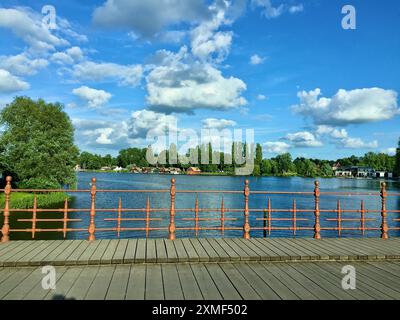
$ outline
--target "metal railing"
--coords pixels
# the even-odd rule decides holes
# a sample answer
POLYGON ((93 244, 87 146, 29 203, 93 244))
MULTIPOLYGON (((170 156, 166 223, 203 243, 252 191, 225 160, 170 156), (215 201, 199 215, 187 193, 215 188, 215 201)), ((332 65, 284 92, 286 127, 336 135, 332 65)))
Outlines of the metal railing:
MULTIPOLYGON (((64 239, 69 232, 87 232, 89 241, 95 241, 96 233, 107 232, 115 232, 119 239, 122 232, 144 232, 147 239, 152 231, 164 232, 168 239, 174 240, 178 232, 191 231, 197 238, 200 231, 217 231, 223 236, 228 230, 240 232, 245 239, 250 239, 251 232, 262 231, 264 237, 271 236, 273 231, 282 231, 291 232, 295 238, 299 231, 307 231, 312 232, 315 239, 321 239, 321 231, 334 231, 340 238, 343 232, 351 230, 360 232, 362 236, 368 231, 379 231, 382 239, 388 239, 390 230, 400 230, 397 226, 388 224, 388 214, 399 214, 400 210, 387 210, 387 197, 399 197, 400 193, 388 193, 386 189, 386 183, 381 183, 380 192, 320 192, 319 182, 315 181, 314 191, 303 192, 261 191, 250 191, 249 180, 245 180, 243 191, 208 190, 176 190, 176 179, 171 179, 170 189, 156 190, 103 190, 97 189, 95 177, 91 181, 91 188, 87 190, 67 190, 11 189, 11 177, 6 177, 6 187, 0 190, 5 196, 5 208, 0 210, 3 214, 3 221, 1 242, 9 242, 11 233, 26 232, 31 233, 33 240, 37 233, 52 232, 62 233, 64 239), (120 193, 169 194, 170 203, 168 208, 152 208, 147 196, 145 208, 124 208, 120 197, 117 208, 96 208, 96 198, 99 193, 120 193), (64 202, 63 208, 55 209, 38 209, 36 193, 66 192, 71 193, 88 193, 90 197, 90 208, 84 209, 70 208, 68 197, 64 202), (320 209, 322 195, 329 196, 360 196, 377 197, 380 209, 370 210, 366 208, 364 200, 360 201, 359 209, 343 209, 339 198, 335 208, 329 209, 320 209), (270 197, 274 195, 305 196, 313 198, 313 207, 308 209, 299 208, 295 197, 292 201, 290 208, 273 208, 270 197), (10 207, 10 199, 11 193, 24 192, 34 193, 33 209, 14 209, 10 207), (200 208, 198 194, 222 194, 220 208, 200 208), (10 214, 17 214, 21 212, 33 214, 31 219, 17 219, 18 222, 32 223, 30 228, 10 228, 10 214), (176 197, 180 194, 196 194, 194 208, 176 208, 176 197), (85 212, 89 214, 88 224, 87 228, 74 228, 67 226, 71 222, 82 222, 82 219, 70 218, 69 213, 81 214, 85 212), (228 208, 225 203, 224 195, 243 195, 243 208, 228 208), (266 197, 266 208, 249 208, 249 199, 251 195, 266 197), (38 228, 38 223, 55 222, 60 224, 60 228, 38 228), (51 213, 63 214, 62 218, 38 218, 38 213, 51 213), (99 220, 115 223, 113 227, 95 227, 99 220), (144 226, 130 227, 123 225, 127 222, 142 222, 144 226), (98 217, 97 212, 113 214, 112 218, 98 217), (167 222, 167 226, 152 226, 154 221, 162 221, 167 222), (256 221, 262 221, 262 225, 250 225, 250 216, 256 221), (145 216, 136 216, 122 217, 122 214, 141 213, 145 216), (334 217, 321 219, 322 213, 333 213, 334 217), (305 226, 301 224, 305 221, 309 221, 314 226, 305 226), (185 213, 185 217, 177 218, 177 213, 185 213), (373 226, 368 226, 367 223, 379 221, 373 226), (346 226, 350 221, 358 226, 346 226), (373 214, 374 218, 367 218, 366 214, 373 214), (163 214, 160 217, 153 217, 155 213, 163 214), (203 215, 205 213, 213 213, 212 217, 203 215), (286 222, 285 227, 276 222, 286 222), (290 216, 281 217, 282 212, 290 216), (344 214, 351 214, 351 217, 345 217, 344 214), (231 218, 228 213, 236 215, 231 218)), ((391 218, 391 223, 400 222, 399 218, 391 218)))

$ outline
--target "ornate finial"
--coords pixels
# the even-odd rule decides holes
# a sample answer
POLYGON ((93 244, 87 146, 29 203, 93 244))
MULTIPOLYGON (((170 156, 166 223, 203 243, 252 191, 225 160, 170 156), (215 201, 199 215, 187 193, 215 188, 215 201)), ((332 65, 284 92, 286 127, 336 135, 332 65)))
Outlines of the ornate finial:
POLYGON ((95 184, 97 180, 94 176, 91 180, 92 184, 95 184))
POLYGON ((176 181, 173 177, 171 180, 171 184, 173 184, 174 185, 176 181))
POLYGON ((6 178, 6 182, 9 184, 10 182, 11 184, 12 178, 11 176, 7 176, 6 178))
POLYGON ((382 188, 386 188, 386 184, 387 186, 386 182, 381 182, 381 186, 382 188))
POLYGON ((245 185, 248 186, 249 184, 249 180, 245 180, 245 185))
POLYGON ((315 181, 314 185, 315 183, 315 187, 319 187, 319 181, 315 181))

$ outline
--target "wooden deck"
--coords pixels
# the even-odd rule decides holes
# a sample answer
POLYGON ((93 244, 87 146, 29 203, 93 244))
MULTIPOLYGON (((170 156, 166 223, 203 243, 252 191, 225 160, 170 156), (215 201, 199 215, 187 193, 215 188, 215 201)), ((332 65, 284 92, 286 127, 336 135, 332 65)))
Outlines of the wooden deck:
POLYGON ((178 239, 174 241, 159 239, 102 240, 91 242, 80 240, 54 241, 13 241, 0 245, 0 299, 99 299, 200 300, 243 299, 248 300, 265 299, 400 299, 400 239, 392 238, 387 240, 375 239, 324 239, 320 240, 306 239, 178 239), (44 265, 56 266, 57 290, 43 290, 41 284, 43 276, 40 268, 44 265), (342 267, 349 264, 357 269, 357 290, 342 290, 342 267))
POLYGON ((174 241, 159 239, 138 239, 104 240, 89 242, 84 240, 46 241, 13 241, 0 245, 0 267, 18 267, 52 265, 57 266, 92 265, 160 263, 211 262, 230 262, 235 263, 241 261, 251 262, 272 261, 290 262, 295 261, 357 261, 400 260, 400 238, 392 238, 387 240, 375 239, 285 239, 274 239, 178 239, 174 241))

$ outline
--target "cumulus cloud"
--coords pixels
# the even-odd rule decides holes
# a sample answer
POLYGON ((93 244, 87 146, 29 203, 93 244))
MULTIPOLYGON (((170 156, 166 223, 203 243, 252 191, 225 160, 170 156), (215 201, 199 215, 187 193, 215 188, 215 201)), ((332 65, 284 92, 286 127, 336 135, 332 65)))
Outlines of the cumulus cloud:
POLYGON ((258 7, 259 7, 263 8, 262 13, 266 18, 271 19, 276 18, 280 16, 284 13, 285 7, 283 4, 278 5, 280 6, 274 7, 273 5, 271 1, 272 0, 252 0, 251 3, 253 7, 253 8, 258 7))
POLYGON ((162 136, 168 134, 169 131, 177 131, 177 118, 171 115, 167 115, 143 109, 132 113, 131 118, 129 122, 129 137, 133 139, 144 138, 145 139, 150 129, 153 133, 162 136))
POLYGON ((143 72, 143 67, 140 65, 123 65, 112 63, 98 63, 91 61, 85 61, 74 66, 72 72, 75 77, 80 80, 89 80, 97 82, 107 80, 114 80, 118 81, 120 85, 133 87, 137 86, 140 82, 143 72))
POLYGON ((75 46, 68 49, 64 52, 57 52, 52 55, 51 60, 59 64, 72 64, 83 59, 83 53, 81 49, 81 48, 75 46))
POLYGON ((97 90, 86 86, 82 86, 82 87, 74 89, 72 92, 79 97, 84 100, 88 103, 89 107, 96 108, 101 106, 105 104, 111 99, 112 95, 109 93, 103 90, 97 90))
POLYGON ((236 126, 237 123, 236 122, 231 120, 209 118, 207 119, 202 120, 202 125, 204 129, 213 129, 222 130, 226 128, 236 126))
POLYGON ((313 133, 306 131, 302 131, 304 132, 299 132, 287 135, 286 138, 289 141, 296 147, 319 147, 323 146, 323 143, 316 138, 313 133))
POLYGON ((13 56, 0 56, 0 68, 4 69, 16 75, 24 76, 28 76, 36 74, 38 70, 44 68, 48 66, 47 60, 43 59, 31 59, 27 53, 23 53, 13 56))
POLYGON ((288 13, 294 14, 304 11, 304 7, 303 4, 297 4, 299 5, 294 5, 289 7, 288 11, 290 12, 288 13))
POLYGON ((148 0, 144 1, 140 0, 107 0, 104 4, 96 9, 93 16, 93 20, 97 25, 115 28, 126 28, 132 30, 137 34, 145 38, 151 38, 161 31, 165 28, 183 23, 192 23, 201 21, 208 18, 211 15, 204 0, 148 0))
POLYGON ((267 97, 265 95, 261 94, 260 93, 257 97, 258 100, 262 101, 267 99, 267 97))
POLYGON ((396 155, 397 149, 393 147, 394 148, 390 148, 384 149, 383 148, 382 153, 389 154, 387 155, 392 156, 396 155))
POLYGON ((324 125, 319 125, 316 130, 316 134, 320 136, 324 135, 328 135, 333 138, 336 139, 340 139, 347 138, 348 136, 348 132, 344 129, 343 128, 341 129, 330 126, 324 125))
POLYGON ((360 138, 352 138, 348 137, 341 140, 340 139, 340 144, 343 148, 352 149, 376 149, 378 146, 378 141, 375 140, 371 142, 365 142, 360 138))
POLYGON ((370 122, 390 119, 399 114, 397 102, 397 92, 390 90, 386 90, 378 88, 373 88, 359 89, 348 91, 341 89, 331 98, 320 97, 322 91, 318 88, 308 92, 304 91, 297 93, 301 103, 292 107, 292 109, 295 113, 301 114, 307 117, 311 117, 315 124, 336 125, 344 125, 358 123, 366 123, 370 122))
POLYGON ((246 90, 246 84, 241 80, 233 77, 225 78, 220 71, 210 64, 197 61, 189 61, 187 50, 184 46, 177 54, 166 51, 159 52, 158 55, 159 64, 155 65, 146 78, 148 95, 147 102, 152 109, 167 112, 181 112, 192 113, 194 109, 200 108, 211 109, 230 109, 244 105, 248 102, 241 96, 242 92, 246 90))
POLYGON ((8 29, 30 46, 31 51, 40 52, 52 50, 56 47, 69 45, 68 41, 52 34, 49 29, 42 24, 42 16, 24 8, 14 8, 8 9, 4 8, 0 8, 0 27, 8 29))
POLYGON ((254 65, 258 65, 263 63, 265 60, 266 59, 259 56, 256 54, 252 56, 251 56, 250 60, 250 64, 254 65))
POLYGON ((277 142, 268 142, 264 143, 264 147, 266 148, 267 152, 276 154, 280 154, 287 153, 291 147, 290 145, 284 142, 279 142, 279 141, 277 142))
POLYGON ((19 91, 26 90, 30 88, 30 85, 26 82, 21 80, 6 70, 2 69, 0 69, 0 93, 11 93, 19 91))

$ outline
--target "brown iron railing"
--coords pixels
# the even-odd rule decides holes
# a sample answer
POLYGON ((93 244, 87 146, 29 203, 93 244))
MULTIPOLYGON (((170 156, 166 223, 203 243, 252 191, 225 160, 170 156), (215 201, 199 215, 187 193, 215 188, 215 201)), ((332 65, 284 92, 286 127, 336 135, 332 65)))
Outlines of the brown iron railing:
POLYGON ((99 190, 96 186, 96 179, 92 177, 90 190, 67 190, 11 189, 11 177, 6 177, 7 183, 5 189, 0 189, 5 195, 5 208, 0 210, 3 214, 3 221, 1 242, 9 242, 11 233, 26 232, 31 233, 33 240, 37 233, 52 232, 60 232, 65 239, 68 232, 87 232, 89 241, 96 240, 96 233, 114 231, 119 239, 122 232, 145 232, 146 239, 152 231, 164 232, 168 239, 175 240, 177 232, 192 231, 197 238, 200 231, 218 231, 223 237, 226 231, 240 231, 244 239, 250 239, 251 232, 262 231, 264 237, 271 236, 272 231, 290 231, 295 238, 299 231, 310 231, 315 239, 321 239, 321 231, 328 231, 337 232, 337 236, 341 237, 343 232, 351 230, 360 232, 363 237, 367 231, 379 231, 382 239, 388 239, 390 230, 400 230, 396 222, 400 222, 400 218, 390 218, 393 225, 389 227, 388 214, 399 214, 400 210, 387 210, 387 197, 399 197, 400 193, 388 193, 386 189, 386 183, 381 183, 380 192, 320 192, 319 181, 315 182, 314 191, 297 192, 267 191, 250 191, 249 180, 245 180, 244 191, 206 190, 176 190, 176 179, 171 179, 170 189, 156 190, 99 190), (120 193, 169 194, 170 203, 168 208, 151 208, 150 197, 146 197, 146 204, 144 208, 124 208, 120 197, 117 208, 96 208, 96 198, 99 193, 120 193), (55 209, 38 209, 36 193, 66 192, 71 193, 88 193, 90 197, 90 209, 69 208, 69 199, 65 199, 63 208, 55 209), (380 198, 380 209, 370 210, 366 209, 364 200, 361 200, 359 209, 343 209, 340 198, 335 209, 320 209, 321 196, 366 196, 380 198), (313 197, 313 207, 308 209, 299 209, 295 197, 290 208, 273 208, 270 197, 275 195, 304 196, 313 197), (14 209, 10 207, 10 199, 11 193, 26 192, 34 193, 33 209, 14 209), (200 208, 198 194, 222 194, 220 208, 200 208), (17 221, 31 223, 31 227, 23 229, 11 228, 10 223, 10 214, 32 213, 32 219, 17 219, 17 221), (176 197, 180 194, 196 194, 194 208, 175 208, 176 197), (82 219, 69 218, 70 213, 81 214, 85 212, 89 214, 88 228, 72 228, 67 226, 71 222, 82 222, 82 219), (244 196, 242 208, 227 208, 223 195, 240 195, 244 196), (100 218, 95 215, 99 212, 115 214, 113 218, 101 218, 105 222, 114 222, 116 226, 104 228, 95 227, 100 218), (250 195, 266 197, 266 208, 249 208, 250 195), (61 228, 38 228, 38 223, 53 222, 63 223, 61 228), (63 214, 62 218, 38 218, 38 213, 55 213, 63 214), (144 222, 144 226, 127 227, 122 224, 129 222, 144 222), (122 217, 122 213, 141 213, 145 216, 136 216, 122 217), (154 221, 168 222, 168 226, 153 226, 154 221), (321 214, 333 214, 335 216, 321 219, 321 214), (250 220, 251 215, 254 222, 262 221, 262 227, 257 222, 252 226, 250 220), (303 226, 302 222, 312 222, 313 226, 303 226), (185 213, 185 217, 177 218, 176 213, 185 213), (154 213, 160 213, 166 216, 152 217, 154 213), (369 222, 378 222, 378 225, 368 226, 369 222), (357 226, 346 226, 350 222, 357 223, 357 226), (327 221, 336 224, 335 226, 325 225, 327 221), (367 218, 366 214, 373 214, 374 218, 367 218), (212 217, 203 215, 205 213, 213 213, 212 217), (351 218, 343 216, 351 213, 351 218), (290 216, 282 217, 283 212, 290 216), (236 215, 233 218, 227 213, 236 215), (212 225, 203 225, 208 222, 212 225), (236 225, 231 223, 239 221, 236 225))

